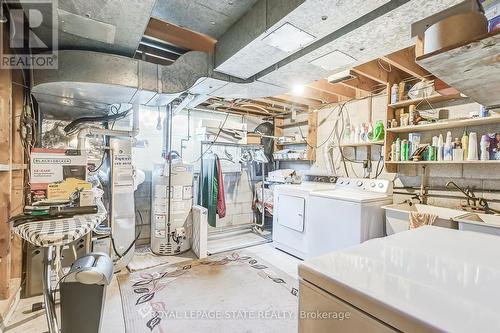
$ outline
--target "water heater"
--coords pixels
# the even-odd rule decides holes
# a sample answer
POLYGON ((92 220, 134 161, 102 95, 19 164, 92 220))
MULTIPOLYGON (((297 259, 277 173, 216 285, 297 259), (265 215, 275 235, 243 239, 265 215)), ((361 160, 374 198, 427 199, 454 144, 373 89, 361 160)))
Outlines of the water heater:
POLYGON ((193 202, 192 184, 193 180, 193 169, 192 165, 184 163, 180 160, 173 160, 170 165, 168 161, 163 164, 155 164, 153 169, 152 178, 151 237, 151 248, 153 253, 161 255, 172 255, 184 252, 191 248, 192 223, 190 214, 193 202))

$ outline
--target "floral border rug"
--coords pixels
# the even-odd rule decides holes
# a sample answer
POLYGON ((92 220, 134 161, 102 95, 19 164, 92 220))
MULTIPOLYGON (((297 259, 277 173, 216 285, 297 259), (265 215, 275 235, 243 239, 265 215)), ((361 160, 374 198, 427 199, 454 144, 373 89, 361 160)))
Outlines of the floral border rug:
POLYGON ((255 255, 249 255, 242 250, 229 253, 215 255, 203 260, 194 260, 132 273, 118 277, 127 332, 260 332, 297 332, 298 288, 298 281, 255 255))

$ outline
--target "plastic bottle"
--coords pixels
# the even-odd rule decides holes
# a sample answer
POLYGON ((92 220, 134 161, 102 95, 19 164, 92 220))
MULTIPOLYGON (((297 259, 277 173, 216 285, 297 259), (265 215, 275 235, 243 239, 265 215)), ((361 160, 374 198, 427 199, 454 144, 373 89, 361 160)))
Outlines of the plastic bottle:
POLYGON ((397 138, 396 143, 396 147, 395 152, 396 150, 395 159, 396 161, 400 161, 401 159, 401 142, 400 138, 397 138))
POLYGON ((409 159, 409 145, 408 140, 404 139, 401 143, 401 161, 408 161, 409 159))
POLYGON ((489 146, 490 148, 490 137, 486 134, 484 136, 483 134, 480 144, 481 161, 486 161, 490 159, 489 146))
POLYGON ((469 137, 467 133, 467 128, 465 128, 464 131, 463 135, 461 139, 462 147, 464 155, 463 160, 467 160, 468 155, 469 137))
POLYGON ((450 131, 447 132, 446 140, 444 148, 444 156, 443 160, 448 161, 454 160, 453 159, 453 150, 452 135, 450 131))
POLYGON ((399 89, 398 84, 393 84, 393 85, 391 89, 391 104, 397 103, 398 99, 398 97, 399 89))
POLYGON ((438 140, 437 158, 438 161, 442 161, 444 158, 444 139, 442 134, 440 134, 438 140))

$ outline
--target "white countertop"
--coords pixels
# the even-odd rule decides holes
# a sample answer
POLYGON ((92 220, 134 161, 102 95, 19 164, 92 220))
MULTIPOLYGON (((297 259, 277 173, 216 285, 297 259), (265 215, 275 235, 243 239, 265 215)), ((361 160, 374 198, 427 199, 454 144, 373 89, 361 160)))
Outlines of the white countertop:
MULTIPOLYGON (((451 332, 500 332, 500 236, 435 227, 423 227, 386 237, 371 240, 359 245, 306 261, 302 264, 300 269, 319 274, 329 283, 344 285, 365 295, 372 300, 390 308, 397 309, 406 316, 415 319, 439 330, 451 332)), ((326 285, 318 286, 328 291, 335 290, 326 285)))

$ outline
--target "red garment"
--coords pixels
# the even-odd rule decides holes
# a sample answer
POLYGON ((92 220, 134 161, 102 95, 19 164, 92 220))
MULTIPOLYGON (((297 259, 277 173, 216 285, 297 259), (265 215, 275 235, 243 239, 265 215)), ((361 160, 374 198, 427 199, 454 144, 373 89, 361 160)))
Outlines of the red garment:
POLYGON ((225 193, 224 192, 224 181, 220 160, 217 156, 216 161, 217 159, 217 183, 218 187, 217 200, 217 207, 216 211, 219 217, 220 218, 221 218, 225 217, 226 213, 225 193))

